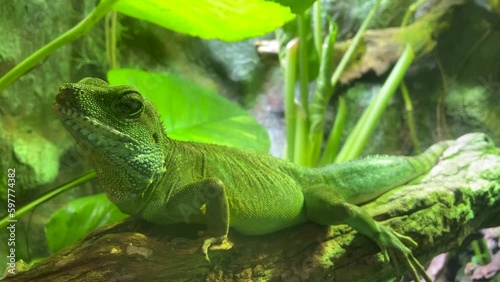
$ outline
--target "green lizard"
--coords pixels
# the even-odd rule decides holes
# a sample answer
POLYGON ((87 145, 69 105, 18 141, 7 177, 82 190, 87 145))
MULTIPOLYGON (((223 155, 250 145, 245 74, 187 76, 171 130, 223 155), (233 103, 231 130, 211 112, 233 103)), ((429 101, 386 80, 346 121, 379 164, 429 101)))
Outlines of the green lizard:
POLYGON ((167 137, 156 109, 152 103, 142 97, 137 90, 129 86, 110 86, 104 81, 94 78, 86 78, 77 83, 66 83, 60 87, 54 107, 64 126, 74 137, 93 164, 99 181, 110 199, 125 213, 156 224, 168 224, 184 222, 204 223, 209 227, 202 248, 206 256, 210 245, 226 243, 229 227, 243 234, 254 235, 266 234, 309 221, 323 225, 348 224, 377 243, 386 260, 392 259, 398 280, 401 276, 399 269, 402 265, 417 282, 421 276, 427 281, 431 280, 409 248, 418 245, 411 238, 399 234, 377 222, 356 204, 367 202, 392 189, 408 182, 430 170, 447 146, 447 142, 437 143, 421 155, 413 157, 378 156, 319 168, 305 168, 275 157, 217 145, 176 141, 167 137))

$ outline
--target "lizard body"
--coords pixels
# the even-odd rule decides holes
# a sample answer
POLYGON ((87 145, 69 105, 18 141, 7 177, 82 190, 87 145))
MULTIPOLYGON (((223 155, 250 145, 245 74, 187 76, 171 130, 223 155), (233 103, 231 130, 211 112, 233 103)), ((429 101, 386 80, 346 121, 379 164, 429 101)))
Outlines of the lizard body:
POLYGON ((61 85, 54 107, 66 129, 71 133, 90 159, 96 171, 97 177, 108 196, 123 212, 156 224, 167 224, 183 222, 203 223, 208 226, 208 237, 201 248, 206 254, 210 245, 223 242, 227 237, 229 227, 249 236, 265 234, 310 221, 325 225, 346 223, 376 242, 382 250, 386 259, 390 256, 397 270, 402 264, 416 280, 421 276, 430 281, 425 271, 406 245, 417 245, 411 238, 399 234, 372 219, 365 211, 355 205, 368 201, 427 172, 434 164, 447 146, 446 142, 439 143, 429 148, 424 154, 413 157, 401 157, 379 156, 318 168, 306 168, 269 155, 250 152, 218 145, 176 141, 167 137, 155 107, 130 86, 109 86, 106 82, 93 78, 86 78, 77 83, 69 83, 61 85))

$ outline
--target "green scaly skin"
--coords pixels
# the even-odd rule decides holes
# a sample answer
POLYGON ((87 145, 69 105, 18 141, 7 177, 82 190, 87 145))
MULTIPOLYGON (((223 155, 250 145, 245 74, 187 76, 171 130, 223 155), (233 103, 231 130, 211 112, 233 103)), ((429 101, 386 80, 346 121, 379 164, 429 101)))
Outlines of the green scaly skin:
POLYGON ((210 245, 226 243, 229 227, 248 235, 266 234, 309 221, 324 225, 348 224, 377 243, 387 260, 391 258, 399 280, 401 267, 405 268, 415 280, 423 279, 430 281, 423 267, 416 259, 409 248, 418 245, 410 238, 399 234, 372 219, 364 210, 355 205, 374 199, 385 192, 410 181, 430 170, 447 146, 447 142, 437 143, 421 155, 413 157, 378 156, 319 168, 305 168, 275 157, 222 146, 171 140, 165 133, 159 116, 153 104, 146 100, 134 89, 128 86, 110 86, 104 81, 94 78, 86 78, 77 83, 69 83, 61 85, 54 107, 64 126, 74 137, 91 161, 96 171, 98 180, 111 200, 125 213, 156 224, 168 224, 184 222, 202 223, 208 225, 208 233, 202 248, 206 256, 210 245))

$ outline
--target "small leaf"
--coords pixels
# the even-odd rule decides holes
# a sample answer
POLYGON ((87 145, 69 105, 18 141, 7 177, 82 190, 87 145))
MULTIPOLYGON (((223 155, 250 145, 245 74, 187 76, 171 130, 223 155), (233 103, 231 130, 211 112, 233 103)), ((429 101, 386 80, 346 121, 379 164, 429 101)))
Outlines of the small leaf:
POLYGON ((113 7, 120 12, 129 16, 148 21, 180 33, 188 34, 206 39, 218 39, 228 41, 236 41, 266 34, 281 26, 295 17, 290 8, 282 6, 276 3, 262 0, 198 0, 194 1, 178 0, 144 0, 140 1, 130 0, 120 0, 113 7))
POLYGON ((268 152, 270 142, 266 130, 241 108, 215 92, 184 79, 170 74, 161 74, 129 69, 115 69, 108 72, 108 79, 111 85, 131 85, 137 88, 144 96, 155 104, 160 114, 168 136, 173 139, 225 145, 245 149, 252 149, 259 152, 268 152))
POLYGON ((47 243, 49 250, 53 253, 70 244, 75 242, 89 232, 101 226, 121 220, 129 216, 120 212, 118 208, 113 203, 109 201, 105 194, 101 193, 95 195, 79 198, 70 202, 51 215, 48 222, 45 226, 45 232, 47 243))

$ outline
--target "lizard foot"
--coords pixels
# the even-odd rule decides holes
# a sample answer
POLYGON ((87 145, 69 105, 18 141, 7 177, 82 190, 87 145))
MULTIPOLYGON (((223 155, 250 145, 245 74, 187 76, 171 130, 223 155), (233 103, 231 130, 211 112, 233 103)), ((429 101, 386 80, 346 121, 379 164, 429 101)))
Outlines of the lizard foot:
POLYGON ((396 281, 400 281, 402 275, 401 266, 407 269, 412 278, 416 281, 421 281, 422 277, 427 282, 431 282, 431 279, 426 272, 424 268, 420 263, 413 255, 411 251, 407 246, 416 247, 419 245, 413 240, 407 236, 402 235, 379 223, 380 231, 381 231, 374 239, 375 241, 382 251, 385 261, 388 262, 392 260, 392 263, 396 272, 396 281))
POLYGON ((227 250, 232 248, 234 244, 227 239, 227 235, 223 235, 225 236, 216 237, 212 237, 205 239, 202 246, 202 250, 205 256, 205 259, 209 262, 210 262, 209 255, 208 257, 208 252, 209 248, 212 250, 227 250))

